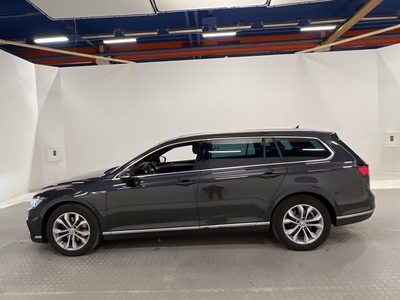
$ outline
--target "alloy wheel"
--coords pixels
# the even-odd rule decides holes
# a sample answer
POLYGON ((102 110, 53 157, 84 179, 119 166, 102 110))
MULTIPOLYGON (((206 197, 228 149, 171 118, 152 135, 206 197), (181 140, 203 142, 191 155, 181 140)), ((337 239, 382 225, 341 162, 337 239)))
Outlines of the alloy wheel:
POLYGON ((324 227, 324 219, 321 213, 314 207, 308 204, 299 204, 290 208, 284 215, 282 224, 285 235, 292 241, 297 244, 310 244, 317 240, 321 235, 323 231, 324 227))
POLYGON ((88 243, 90 236, 90 228, 89 224, 85 218, 81 215, 75 212, 68 212, 62 214, 54 221, 52 229, 53 237, 56 243, 62 248, 69 251, 74 251, 78 250, 82 248, 88 243))

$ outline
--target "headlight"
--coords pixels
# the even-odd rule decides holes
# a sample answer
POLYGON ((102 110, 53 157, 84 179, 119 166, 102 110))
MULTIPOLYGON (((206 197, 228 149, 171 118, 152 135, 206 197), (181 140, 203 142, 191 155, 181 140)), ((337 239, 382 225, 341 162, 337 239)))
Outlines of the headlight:
POLYGON ((36 196, 34 196, 31 200, 31 207, 34 208, 38 206, 42 201, 46 199, 46 197, 36 196))

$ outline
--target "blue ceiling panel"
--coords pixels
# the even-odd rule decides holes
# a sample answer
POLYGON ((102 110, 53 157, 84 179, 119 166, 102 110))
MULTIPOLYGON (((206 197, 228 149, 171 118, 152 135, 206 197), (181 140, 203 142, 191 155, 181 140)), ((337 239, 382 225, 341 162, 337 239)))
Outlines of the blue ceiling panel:
MULTIPOLYGON (((0 0, 0 39, 12 40, 33 43, 33 38, 40 37, 64 35, 70 38, 70 43, 50 46, 56 48, 68 48, 75 47, 78 53, 80 47, 90 47, 100 51, 98 47, 102 44, 102 37, 87 40, 87 36, 111 36, 116 33, 123 34, 152 31, 159 31, 158 35, 138 38, 138 45, 142 45, 139 51, 143 51, 143 45, 152 44, 159 43, 162 51, 162 42, 182 42, 182 47, 203 46, 203 39, 200 34, 190 34, 168 35, 167 29, 173 29, 194 28, 202 25, 207 18, 215 18, 215 22, 218 27, 242 25, 253 25, 253 30, 238 31, 236 42, 244 37, 260 37, 260 41, 264 42, 263 37, 281 36, 299 34, 299 27, 275 28, 261 29, 262 24, 269 24, 295 22, 299 22, 299 26, 306 25, 311 21, 333 19, 348 19, 367 3, 367 0, 337 0, 272 7, 257 7, 205 10, 184 12, 160 13, 150 16, 122 17, 95 19, 87 19, 55 21, 49 19, 30 4, 24 0, 0 0)), ((394 19, 373 21, 362 21, 356 24, 352 29, 367 30, 374 30, 399 24, 400 0, 383 0, 368 16, 389 17, 394 17, 394 19)), ((23 57, 20 51, 21 47, 1 45, 2 49, 23 57)), ((277 50, 261 52, 270 54, 281 53, 292 53, 296 50, 287 50, 283 47, 281 51, 277 50)), ((230 56, 255 55, 260 55, 256 50, 254 54, 250 50, 246 53, 235 53, 230 56)), ((224 54, 217 54, 201 56, 204 57, 215 57, 224 56, 224 54)), ((157 58, 153 60, 168 60, 168 58, 157 58)), ((117 47, 111 50, 118 55, 117 47)), ((362 45, 358 45, 356 49, 363 49, 362 45)), ((363 48, 374 48, 370 44, 363 48)), ((175 56, 170 59, 183 59, 175 56)), ((148 61, 147 57, 139 61, 148 61)), ((309 38, 309 42, 316 42, 309 38)), ((60 57, 54 54, 55 59, 60 57)), ((135 51, 135 46, 130 50, 135 51)), ((125 47, 121 52, 126 51, 125 47)))

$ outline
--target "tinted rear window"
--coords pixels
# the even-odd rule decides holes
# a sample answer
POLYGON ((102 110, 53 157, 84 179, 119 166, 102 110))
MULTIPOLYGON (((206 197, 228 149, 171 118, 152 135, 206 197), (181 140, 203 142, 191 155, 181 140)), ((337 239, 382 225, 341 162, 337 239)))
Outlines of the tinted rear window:
POLYGON ((235 166, 254 165, 263 163, 263 151, 262 138, 258 139, 234 139, 220 140, 212 141, 208 148, 206 157, 209 165, 206 167, 213 168, 228 167, 235 166))
POLYGON ((297 161, 314 160, 327 158, 332 154, 320 141, 315 139, 301 138, 277 138, 276 140, 281 151, 283 157, 285 161, 297 161))

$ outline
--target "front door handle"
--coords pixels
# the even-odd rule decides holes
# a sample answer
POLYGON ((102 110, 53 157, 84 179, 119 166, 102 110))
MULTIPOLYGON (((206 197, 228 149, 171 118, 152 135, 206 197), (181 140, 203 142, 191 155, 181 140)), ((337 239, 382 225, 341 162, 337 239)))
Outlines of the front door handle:
POLYGON ((262 178, 269 179, 271 179, 279 176, 281 175, 273 172, 268 171, 268 172, 263 173, 260 177, 262 178))
POLYGON ((177 183, 176 184, 176 185, 181 186, 188 186, 193 184, 197 182, 193 180, 182 180, 177 183))

